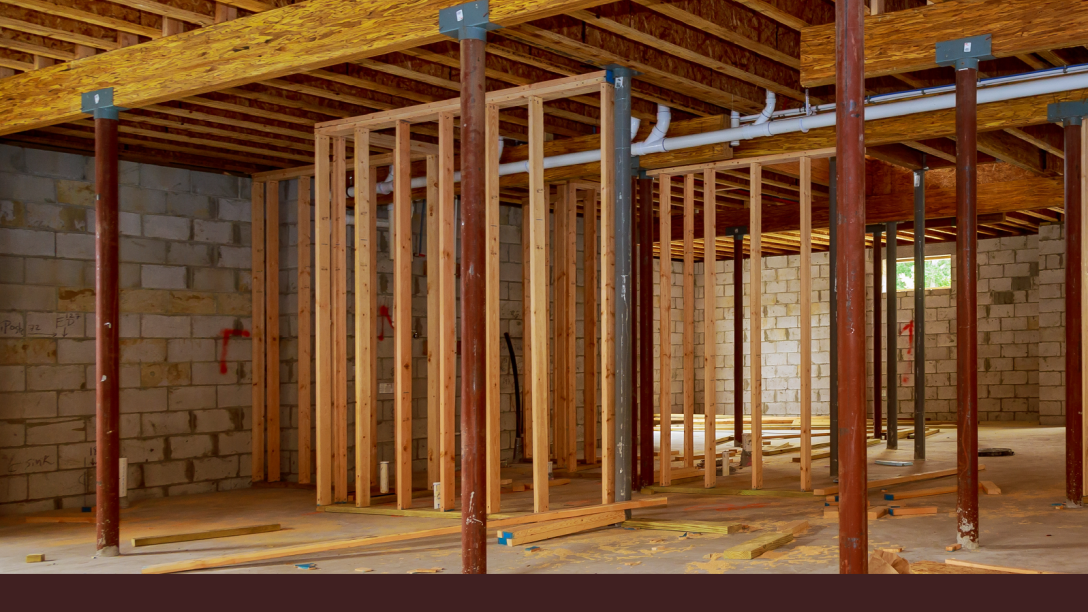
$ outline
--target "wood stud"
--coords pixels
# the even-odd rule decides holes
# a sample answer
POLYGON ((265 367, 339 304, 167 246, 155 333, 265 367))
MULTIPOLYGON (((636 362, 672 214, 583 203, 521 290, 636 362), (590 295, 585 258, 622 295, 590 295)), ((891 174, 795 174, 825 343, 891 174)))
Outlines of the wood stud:
POLYGON ((672 175, 662 174, 659 178, 659 214, 660 244, 665 246, 661 251, 660 261, 659 306, 660 328, 660 393, 659 408, 660 412, 659 475, 658 485, 671 486, 671 442, 672 420, 672 355, 671 320, 672 284, 671 239, 672 175))
POLYGON ((761 294, 762 280, 761 251, 761 164, 753 163, 750 167, 751 194, 750 211, 750 265, 749 282, 750 326, 749 330, 750 380, 752 479, 752 489, 759 489, 763 488, 762 443, 762 374, 761 369, 762 309, 761 294))
MULTIPOLYGON (((716 486, 717 478, 716 410, 716 343, 717 291, 716 256, 717 247, 716 220, 717 201, 714 190, 704 188, 704 203, 703 214, 704 228, 703 235, 704 244, 709 246, 705 251, 703 264, 704 268, 703 296, 704 316, 704 487, 709 488, 716 486)), ((703 176, 704 186, 715 184, 715 170, 707 169, 703 176)), ((728 461, 722 465, 728 475, 728 461)))
POLYGON ((357 507, 369 507, 376 460, 371 448, 376 448, 376 429, 373 424, 377 414, 376 337, 377 312, 376 301, 376 281, 377 277, 376 254, 376 204, 374 175, 369 163, 370 151, 370 130, 363 128, 354 134, 355 240, 355 380, 356 403, 355 424, 355 501, 357 507))
POLYGON ((412 507, 412 307, 412 212, 410 146, 411 126, 405 121, 396 124, 396 140, 394 172, 394 201, 392 213, 394 260, 393 301, 394 311, 393 323, 394 357, 395 475, 397 506, 399 510, 412 507))

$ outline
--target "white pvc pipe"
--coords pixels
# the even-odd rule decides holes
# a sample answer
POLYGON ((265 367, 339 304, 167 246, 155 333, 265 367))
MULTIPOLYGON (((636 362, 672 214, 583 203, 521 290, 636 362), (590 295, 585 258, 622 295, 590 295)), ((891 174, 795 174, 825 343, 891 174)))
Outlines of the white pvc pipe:
MULTIPOLYGON (((813 107, 817 114, 787 118, 709 132, 661 139, 655 142, 646 141, 632 144, 631 153, 633 157, 650 154, 798 132, 834 126, 837 120, 832 104, 813 107)), ((1088 65, 1079 65, 987 80, 987 86, 978 89, 977 104, 982 104, 1088 88, 1088 65), (1053 73, 1063 75, 1047 78, 1041 78, 1053 73)), ((955 92, 923 97, 916 97, 893 102, 877 103, 881 98, 871 98, 865 108, 864 119, 868 121, 955 108, 955 92)), ((597 162, 601 160, 601 151, 597 149, 548 157, 543 160, 543 169, 548 169, 597 162)), ((499 175, 504 176, 528 172, 529 161, 519 161, 499 165, 499 175)), ((425 176, 412 179, 412 188, 426 187, 425 176)), ((804 109, 792 109, 783 113, 804 113, 804 109)), ((920 94, 921 90, 894 95, 920 94)), ((455 173, 455 181, 460 180, 460 173, 455 173)))

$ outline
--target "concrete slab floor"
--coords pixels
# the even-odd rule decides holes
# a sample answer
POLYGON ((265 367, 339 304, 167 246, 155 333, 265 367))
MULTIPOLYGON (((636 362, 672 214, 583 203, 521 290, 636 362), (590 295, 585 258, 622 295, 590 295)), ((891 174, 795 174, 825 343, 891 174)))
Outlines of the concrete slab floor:
MULTIPOLYGON (((311 490, 257 488, 237 491, 140 501, 122 513, 122 557, 93 559, 94 526, 89 524, 26 524, 20 516, 0 519, 0 573, 134 573, 149 565, 287 545, 361 536, 392 534, 456 525, 455 519, 376 516, 316 512, 311 490), (136 548, 129 542, 133 537, 182 533, 277 522, 283 525, 281 532, 136 548), (45 553, 45 563, 26 564, 26 554, 45 553)), ((670 494, 668 507, 633 511, 636 518, 718 521, 750 525, 749 531, 731 535, 703 535, 612 527, 540 542, 538 552, 490 543, 487 550, 490 573, 833 573, 838 571, 837 521, 823 518, 823 497, 715 496, 670 494), (809 521, 811 528, 790 544, 754 561, 719 559, 725 549, 799 519, 809 521)), ((1051 503, 1064 502, 1064 429, 1033 426, 982 426, 979 447, 1010 447, 1016 456, 979 459, 986 467, 980 479, 994 481, 1003 491, 998 497, 980 494, 981 550, 947 553, 944 547, 955 542, 954 493, 887 503, 878 489, 870 491, 871 504, 936 505, 940 513, 931 516, 887 517, 869 523, 869 547, 903 546, 902 556, 912 561, 958 558, 982 563, 1063 572, 1088 573, 1088 510, 1055 510, 1051 503)), ((316 562, 314 573, 350 573, 368 567, 375 573, 402 574, 414 569, 443 567, 443 574, 460 572, 460 542, 453 536, 208 570, 219 573, 297 573, 296 563, 316 562)), ((926 439, 930 459, 905 469, 872 465, 873 459, 911 459, 914 442, 904 439, 896 452, 880 446, 869 447, 869 479, 954 467, 955 429, 941 425, 941 432, 926 439)), ((600 503, 600 480, 579 478, 552 490, 552 509, 600 503)), ((765 489, 798 491, 797 466, 788 454, 767 458, 765 472, 765 489)), ((532 492, 503 494, 503 513, 531 510, 532 492)), ((750 488, 749 470, 719 480, 719 488, 750 488)), ((826 459, 814 462, 814 487, 831 485, 826 459)), ((897 486, 898 492, 952 484, 952 477, 897 486)), ((504 477, 527 477, 528 471, 519 467, 504 471, 504 477)), ((416 499, 416 507, 430 507, 430 499, 416 499)))

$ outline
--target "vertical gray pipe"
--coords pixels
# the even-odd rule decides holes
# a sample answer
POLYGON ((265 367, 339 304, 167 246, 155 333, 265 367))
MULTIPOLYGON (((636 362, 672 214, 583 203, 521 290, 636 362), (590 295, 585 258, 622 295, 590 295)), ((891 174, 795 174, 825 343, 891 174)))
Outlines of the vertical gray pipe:
POLYGON ((889 222, 886 226, 887 236, 886 241, 886 280, 887 354, 887 445, 887 449, 898 449, 898 416, 897 389, 899 380, 897 350, 898 329, 897 318, 896 266, 897 262, 897 222, 889 222))
POLYGON ((925 460, 925 384, 924 325, 925 301, 924 284, 925 246, 925 169, 923 157, 923 168, 914 172, 914 330, 914 459, 925 460))
POLYGON ((837 277, 836 219, 837 199, 837 178, 836 159, 832 157, 829 163, 829 198, 830 216, 829 237, 830 241, 829 252, 830 277, 829 281, 830 293, 830 405, 829 409, 830 421, 830 477, 838 477, 838 341, 838 318, 836 281, 837 277))
POLYGON ((614 79, 615 187, 615 286, 616 290, 615 309, 615 438, 617 446, 615 456, 615 471, 616 501, 631 500, 632 488, 631 460, 632 444, 631 417, 633 389, 632 364, 633 347, 631 328, 633 302, 632 287, 632 230, 633 224, 630 117, 631 113, 631 82, 634 72, 627 67, 618 66, 612 68, 614 79))

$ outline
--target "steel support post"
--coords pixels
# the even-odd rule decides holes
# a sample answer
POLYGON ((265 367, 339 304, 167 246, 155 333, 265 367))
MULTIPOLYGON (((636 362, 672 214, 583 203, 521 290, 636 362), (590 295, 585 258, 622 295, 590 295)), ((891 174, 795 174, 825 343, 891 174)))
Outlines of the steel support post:
MULTIPOLYGON (((631 281, 630 329, 631 333, 631 376, 632 385, 630 414, 632 437, 630 458, 632 489, 637 489, 640 481, 639 466, 639 459, 642 440, 647 436, 653 437, 652 430, 641 429, 639 385, 641 368, 640 362, 639 325, 640 320, 639 299, 641 293, 639 241, 639 218, 636 214, 635 198, 638 178, 632 178, 630 194, 631 200, 631 268, 629 277, 631 281)), ((633 168, 632 175, 638 174, 633 168)), ((637 165, 637 159, 633 160, 637 165)))
POLYGON ((746 232, 740 228, 732 228, 727 231, 732 235, 734 251, 734 275, 733 279, 734 289, 734 446, 740 449, 743 445, 744 367, 743 335, 744 322, 743 299, 743 238, 746 232))
POLYGON ((887 449, 898 449, 898 401, 897 392, 899 380, 898 365, 898 337, 896 277, 897 250, 897 222, 888 222, 886 229, 886 270, 885 274, 886 292, 886 335, 887 351, 886 355, 887 367, 887 449))
POLYGON ((1084 494, 1083 413, 1083 320, 1082 316, 1083 284, 1083 224, 1084 220, 1082 184, 1083 117, 1088 115, 1088 100, 1048 105, 1048 121, 1063 123, 1065 143, 1064 195, 1066 253, 1065 258, 1065 341, 1066 489, 1066 507, 1077 508, 1082 507, 1084 494))
POLYGON ((838 478, 839 457, 838 452, 838 303, 837 272, 838 268, 836 219, 837 209, 837 164, 835 158, 830 158, 829 163, 829 242, 830 304, 829 356, 830 366, 829 447, 829 473, 832 478, 838 478))
POLYGON ((925 285, 924 280, 925 250, 925 167, 914 172, 914 290, 913 344, 914 354, 914 460, 925 460, 926 452, 925 421, 925 345, 924 341, 925 327, 925 285))
POLYGON ((95 367, 96 395, 96 484, 96 556, 109 557, 119 555, 120 491, 120 313, 118 176, 118 113, 120 109, 113 105, 113 89, 105 89, 82 95, 82 111, 94 113, 95 135, 95 256, 96 260, 95 289, 96 356, 95 367))
POLYGON ((866 428, 865 305, 865 159, 864 136, 864 2, 860 0, 839 0, 836 4, 836 72, 837 112, 838 204, 835 217, 838 266, 837 270, 839 330, 843 331, 838 343, 839 403, 838 425, 840 471, 839 540, 841 573, 864 574, 868 573, 866 428))
POLYGON ((631 418, 633 383, 631 368, 633 351, 631 318, 632 314, 632 182, 630 117, 631 113, 631 81, 635 73, 627 67, 615 66, 611 68, 614 77, 615 189, 615 228, 603 228, 603 231, 615 231, 615 285, 616 289, 615 310, 615 406, 616 439, 615 467, 616 502, 631 500, 632 488, 631 459, 632 445, 631 418))
POLYGON ((640 446, 640 487, 653 485, 654 461, 653 421, 654 369, 653 326, 654 322, 653 301, 653 190, 654 180, 650 178, 638 178, 638 195, 640 215, 639 274, 639 304, 640 314, 638 322, 640 329, 639 337, 640 413, 640 429, 644 434, 639 438, 640 446))
POLYGON ((473 2, 444 9, 439 13, 439 31, 460 41, 460 62, 461 208, 461 292, 462 302, 461 337, 462 574, 487 574, 486 543, 486 342, 486 298, 484 273, 486 262, 486 144, 485 57, 486 31, 495 27, 489 23, 488 2, 473 2))

